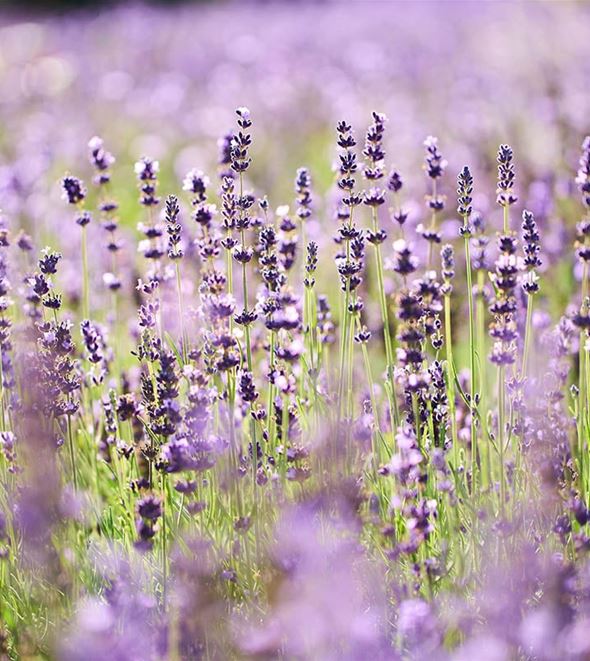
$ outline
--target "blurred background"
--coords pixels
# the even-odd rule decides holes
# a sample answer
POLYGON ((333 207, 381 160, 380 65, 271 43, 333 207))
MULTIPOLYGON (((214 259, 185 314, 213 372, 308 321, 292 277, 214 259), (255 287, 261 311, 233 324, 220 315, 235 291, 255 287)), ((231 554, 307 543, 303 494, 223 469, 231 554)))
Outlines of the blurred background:
POLYGON ((0 207, 28 227, 50 232, 66 215, 57 183, 65 169, 88 178, 87 141, 97 133, 118 159, 112 183, 121 202, 122 221, 133 227, 138 215, 132 165, 143 154, 161 160, 163 193, 178 191, 181 176, 192 166, 215 172, 218 138, 234 126, 234 108, 244 104, 252 110, 254 143, 251 185, 258 191, 268 193, 274 206, 291 201, 294 170, 303 164, 311 168, 317 190, 329 192, 333 179, 331 167, 335 155, 334 124, 344 118, 353 123, 360 143, 374 109, 389 116, 386 141, 388 166, 399 166, 421 209, 426 183, 421 167, 424 137, 435 134, 450 165, 442 187, 452 198, 456 172, 468 162, 476 173, 477 206, 494 206, 495 153, 499 142, 508 142, 515 148, 518 192, 524 204, 532 196, 539 207, 547 191, 568 192, 583 136, 590 130, 590 6, 584 2, 285 2, 101 3, 74 1, 54 2, 3 2, 0 11, 0 207))
MULTIPOLYGON (((93 0, 0 0, 0 6, 22 13, 32 11, 43 11, 49 13, 58 13, 65 10, 86 9, 94 7, 99 7, 102 9, 118 4, 130 4, 122 0, 103 0, 100 2, 93 0)), ((144 4, 174 5, 188 0, 146 0, 144 4)), ((189 0, 195 3, 217 1, 215 0, 189 0)))

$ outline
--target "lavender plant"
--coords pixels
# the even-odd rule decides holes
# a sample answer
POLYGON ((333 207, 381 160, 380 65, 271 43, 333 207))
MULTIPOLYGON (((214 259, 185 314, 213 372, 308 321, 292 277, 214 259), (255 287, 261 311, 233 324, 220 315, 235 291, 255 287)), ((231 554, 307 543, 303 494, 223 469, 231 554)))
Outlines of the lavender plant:
MULTIPOLYGON (((187 149, 171 160, 166 125, 129 149, 159 158, 105 150, 118 141, 98 123, 79 140, 63 169, 81 174, 61 176, 63 224, 75 209, 70 230, 31 226, 25 213, 6 192, 7 209, 0 219, 0 658, 114 659, 422 659, 585 659, 590 653, 590 591, 590 271, 590 138, 584 139, 576 175, 575 157, 556 164, 542 187, 552 204, 538 208, 532 160, 520 140, 497 149, 497 182, 492 181, 490 139, 460 151, 470 165, 457 163, 457 136, 443 124, 440 137, 423 141, 426 190, 419 168, 424 123, 406 137, 414 146, 404 155, 398 118, 371 111, 361 150, 355 125, 334 120, 335 142, 305 163, 286 136, 279 159, 269 146, 276 137, 267 107, 238 107, 214 150, 187 149), (550 242, 557 226, 565 239, 557 250, 550 242), (456 174, 457 205, 446 202, 456 174), (330 180, 329 152, 338 159, 330 180)), ((306 137, 309 125, 290 115, 289 136, 306 137)), ((566 146, 579 139, 579 127, 564 126, 566 146)), ((365 105, 349 105, 355 123, 365 105)))

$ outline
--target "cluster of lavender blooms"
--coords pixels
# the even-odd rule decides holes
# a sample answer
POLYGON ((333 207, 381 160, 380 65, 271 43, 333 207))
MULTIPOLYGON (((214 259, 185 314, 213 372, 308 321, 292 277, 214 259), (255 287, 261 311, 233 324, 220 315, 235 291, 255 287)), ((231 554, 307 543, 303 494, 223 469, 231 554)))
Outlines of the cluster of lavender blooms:
POLYGON ((590 137, 584 140, 570 203, 575 234, 558 265, 545 256, 543 230, 533 210, 518 206, 518 155, 504 143, 497 150, 497 216, 469 166, 457 168, 456 223, 451 216, 451 165, 435 136, 423 140, 425 177, 390 165, 385 146, 389 118, 373 111, 361 150, 351 123, 341 120, 335 125, 336 162, 333 192, 321 206, 312 168, 294 169, 292 199, 275 205, 251 177, 258 131, 249 109, 238 107, 233 128, 221 137, 216 171, 207 174, 197 163, 173 184, 164 183, 159 160, 145 156, 135 162, 137 246, 120 238, 120 191, 131 178, 98 136, 88 142, 85 171, 93 186, 69 172, 61 180, 66 231, 57 249, 39 246, 8 213, 1 218, 0 239, 0 651, 8 658, 39 654, 64 658, 192 658, 470 658, 483 647, 490 658, 585 658, 590 652, 590 453, 590 137), (427 180, 422 211, 405 184, 412 178, 427 180), (561 268, 570 287, 552 291, 549 276, 561 268), (80 250, 72 257, 67 244, 78 233, 80 250), (71 272, 77 273, 78 288, 66 288, 71 272), (318 233, 319 219, 335 231, 318 233))

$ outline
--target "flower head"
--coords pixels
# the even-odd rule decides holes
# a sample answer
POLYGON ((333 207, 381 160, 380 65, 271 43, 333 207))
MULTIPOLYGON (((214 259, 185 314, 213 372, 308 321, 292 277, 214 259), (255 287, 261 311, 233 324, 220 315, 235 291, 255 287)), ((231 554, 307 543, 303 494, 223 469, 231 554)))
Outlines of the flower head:
POLYGON ((70 204, 77 205, 85 199, 87 191, 82 181, 76 177, 67 174, 62 180, 62 191, 63 189, 62 197, 70 204))

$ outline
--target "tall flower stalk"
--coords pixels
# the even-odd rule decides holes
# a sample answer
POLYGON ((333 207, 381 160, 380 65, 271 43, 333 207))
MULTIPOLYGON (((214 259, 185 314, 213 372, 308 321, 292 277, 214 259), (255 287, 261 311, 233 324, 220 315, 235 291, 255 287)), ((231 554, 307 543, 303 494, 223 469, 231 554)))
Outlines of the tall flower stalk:
POLYGON ((157 195, 157 188, 159 168, 159 161, 144 156, 134 166, 140 192, 139 202, 147 211, 147 223, 139 222, 138 227, 139 231, 143 233, 144 238, 139 244, 138 248, 150 265, 146 273, 146 282, 139 285, 140 290, 147 296, 154 296, 157 303, 158 334, 161 341, 163 337, 162 308, 161 288, 162 284, 161 259, 165 253, 162 241, 163 229, 155 216, 155 211, 160 203, 160 199, 157 195))
POLYGON ((87 226, 91 219, 89 214, 83 210, 83 205, 87 195, 87 191, 82 181, 74 176, 68 175, 62 179, 63 195, 69 204, 74 205, 78 211, 76 222, 81 228, 82 235, 81 240, 82 270, 83 279, 82 282, 82 313, 84 318, 88 319, 90 314, 89 291, 88 256, 87 245, 87 226))
POLYGON ((121 242, 117 237, 118 221, 115 215, 118 207, 117 202, 108 195, 111 181, 111 167, 115 162, 115 158, 104 146, 103 140, 97 136, 93 136, 88 143, 89 160, 95 171, 93 182, 97 188, 99 193, 98 209, 100 213, 102 228, 107 232, 108 238, 106 246, 111 256, 111 270, 103 274, 103 282, 110 292, 113 310, 113 328, 117 328, 117 292, 121 287, 121 282, 118 273, 118 261, 117 256, 122 247, 121 242))
POLYGON ((304 299, 305 316, 304 325, 304 329, 309 355, 309 372, 312 384, 313 399, 313 403, 315 410, 316 422, 318 421, 319 413, 317 384, 320 368, 320 347, 318 346, 317 311, 317 305, 315 293, 315 273, 317 269, 318 259, 318 246, 316 242, 310 241, 307 245, 305 267, 305 274, 303 282, 305 288, 304 299))
POLYGON ((235 318, 236 322, 244 327, 248 370, 252 372, 252 355, 250 331, 250 326, 256 318, 254 311, 249 311, 247 265, 252 258, 252 249, 246 245, 246 231, 249 227, 250 223, 248 211, 254 202, 254 197, 245 194, 243 181, 243 177, 251 162, 248 152, 251 142, 251 136, 247 131, 252 125, 249 109, 242 107, 235 110, 238 117, 237 123, 240 129, 233 139, 231 156, 232 160, 231 168, 239 175, 239 192, 237 200, 238 214, 236 221, 236 227, 240 235, 240 245, 234 248, 233 257, 242 267, 243 312, 235 318))
MULTIPOLYGON (((387 238, 387 232, 379 227, 378 210, 385 202, 385 191, 377 185, 384 176, 384 164, 385 154, 382 143, 385 127, 386 118, 383 114, 372 112, 373 121, 367 132, 363 153, 367 161, 367 165, 364 170, 364 175, 371 187, 364 194, 364 204, 371 209, 371 227, 367 234, 367 241, 373 245, 375 254, 375 264, 377 276, 378 294, 385 349, 387 381, 386 388, 389 405, 392 428, 397 429, 399 422, 399 416, 394 375, 394 344, 391 333, 387 297, 385 287, 383 258, 381 246, 387 238)), ((399 190, 394 180, 393 184, 390 178, 390 183, 394 190, 399 190)))
POLYGON ((417 227, 417 231, 428 243, 427 269, 433 269, 434 244, 441 244, 441 236, 437 224, 438 214, 444 209, 445 197, 439 193, 438 182, 444 173, 448 164, 442 155, 438 147, 438 138, 429 135, 424 142, 425 154, 424 169, 431 183, 431 189, 430 193, 426 195, 426 204, 431 213, 430 222, 427 228, 422 223, 417 227))
MULTIPOLYGON (((239 132, 233 137, 231 152, 231 167, 239 176, 239 193, 237 201, 238 213, 235 223, 236 228, 240 235, 240 244, 233 249, 233 257, 242 267, 243 311, 234 317, 235 322, 244 328, 245 338, 247 371, 251 374, 253 369, 252 350, 250 328, 258 316, 254 309, 249 310, 247 265, 252 259, 253 251, 246 243, 246 231, 250 226, 249 208, 254 204, 254 196, 245 193, 243 178, 251 162, 249 150, 252 140, 248 130, 252 125, 249 110, 245 107, 241 107, 236 110, 239 132)), ((253 471, 253 484, 254 494, 256 494, 256 468, 258 464, 258 446, 256 438, 256 423, 252 416, 250 422, 253 471)))
POLYGON ((177 197, 173 195, 169 195, 166 199, 165 204, 165 214, 166 230, 168 234, 168 258, 174 263, 175 269, 179 318, 181 341, 181 353, 184 363, 188 363, 188 341, 185 329, 184 309, 182 289, 182 283, 180 267, 180 262, 184 255, 184 251, 181 245, 181 235, 182 229, 179 223, 180 208, 177 197))
POLYGON ((539 289, 537 269, 542 265, 541 259, 539 257, 540 247, 539 245, 540 237, 534 217, 533 213, 524 209, 522 217, 522 237, 523 241, 525 274, 523 280, 522 285, 527 297, 527 306, 522 364, 520 373, 522 378, 526 378, 530 349, 532 330, 532 319, 534 295, 538 293, 539 289))
POLYGON ((501 145, 498 152, 498 178, 497 201, 503 210, 503 232, 498 237, 499 256, 496 261, 493 282, 496 292, 495 298, 489 310, 494 316, 494 320, 490 327, 490 335, 494 342, 490 359, 498 368, 498 434, 497 438, 500 466, 500 509, 504 516, 507 495, 506 490, 505 458, 506 444, 505 438, 506 428, 506 367, 515 364, 516 341, 518 337, 517 326, 514 318, 517 310, 517 301, 515 297, 518 268, 516 255, 517 241, 510 229, 509 208, 518 200, 513 191, 514 177, 513 152, 509 145, 501 145))
MULTIPOLYGON (((449 244, 445 244, 441 249, 441 275, 443 280, 442 291, 444 298, 444 317, 445 339, 447 366, 447 382, 451 431, 453 445, 455 448, 458 444, 457 426, 455 404, 456 397, 455 384, 455 367, 453 355, 453 344, 452 329, 451 308, 452 280, 455 275, 455 269, 454 252, 453 247, 449 244)), ((475 479, 475 474, 473 471, 471 479, 475 479)))
POLYGON ((350 242, 359 236, 359 231, 356 227, 353 220, 354 210, 362 201, 362 196, 354 191, 356 185, 355 174, 358 168, 356 157, 353 149, 356 145, 351 126, 344 121, 337 124, 338 139, 337 144, 343 152, 338 155, 340 160, 338 186, 343 192, 342 202, 344 208, 341 214, 343 222, 339 230, 339 240, 344 243, 344 252, 339 253, 337 260, 337 266, 344 292, 344 300, 342 312, 342 328, 340 346, 338 401, 338 409, 337 418, 339 427, 343 415, 348 423, 352 418, 352 410, 350 410, 350 397, 344 398, 344 392, 349 392, 352 386, 350 379, 352 367, 352 340, 353 330, 352 325, 353 313, 351 306, 354 291, 360 282, 359 275, 362 266, 352 257, 350 242))
MULTIPOLYGON (((488 375, 486 351, 486 290, 485 283, 487 278, 488 266, 486 255, 486 250, 489 240, 485 232, 485 225, 482 214, 474 211, 471 217, 471 225, 473 229, 473 269, 476 275, 476 288, 474 294, 475 298, 476 336, 479 393, 479 410, 485 413, 480 418, 483 433, 487 434, 487 409, 488 375)), ((482 479, 486 479, 487 484, 491 484, 490 446, 486 442, 481 449, 485 460, 486 471, 482 474, 482 479)))
MULTIPOLYGON (((472 471, 472 483, 475 491, 478 448, 477 447, 476 409, 477 404, 476 399, 477 388, 476 381, 475 357, 478 349, 475 334, 475 320, 473 298, 473 290, 472 267, 470 249, 470 242, 473 230, 470 221, 472 210, 473 178, 469 169, 466 165, 457 177, 458 213, 463 222, 460 233, 464 240, 466 272, 466 279, 469 321, 469 352, 470 390, 468 394, 468 402, 470 414, 470 436, 472 471)), ((483 388, 480 377, 479 388, 483 388)))
MULTIPOLYGON (((224 312, 223 319, 227 318, 227 330, 221 335, 226 338, 227 349, 223 361, 223 368, 219 371, 226 372, 227 413, 231 462, 235 473, 238 469, 239 450, 235 432, 235 417, 234 413, 236 398, 236 367, 240 361, 234 355, 233 346, 236 342, 234 331, 234 309, 235 305, 233 281, 233 264, 232 251, 237 245, 237 241, 234 236, 238 211, 238 201, 235 192, 235 176, 233 170, 225 167, 222 171, 221 193, 223 225, 226 234, 221 243, 226 252, 226 285, 227 299, 221 307, 224 312)), ((227 167, 227 161, 232 162, 232 149, 233 133, 228 144, 229 153, 223 165, 227 167)), ((239 498, 239 488, 235 495, 239 498)), ((239 511, 243 509, 240 504, 239 511)))
POLYGON ((278 305, 279 291, 285 277, 281 270, 277 252, 277 238, 275 226, 268 219, 268 203, 265 199, 261 205, 265 215, 265 223, 259 233, 260 252, 259 257, 260 273, 267 291, 261 306, 269 336, 268 395, 267 407, 268 439, 273 452, 276 446, 275 390, 274 377, 277 343, 277 335, 278 329, 275 317, 278 305))
POLYGON ((318 247, 315 241, 307 241, 306 234, 306 226, 312 214, 311 176, 307 168, 298 168, 295 183, 295 191, 297 195, 297 204, 296 215, 298 220, 301 236, 301 252, 306 256, 302 263, 304 294, 303 324, 304 340, 309 356, 308 374, 312 385, 313 398, 317 406, 317 379, 319 367, 317 363, 319 356, 317 345, 316 323, 317 319, 317 305, 315 293, 315 280, 314 275, 317 268, 318 247))

